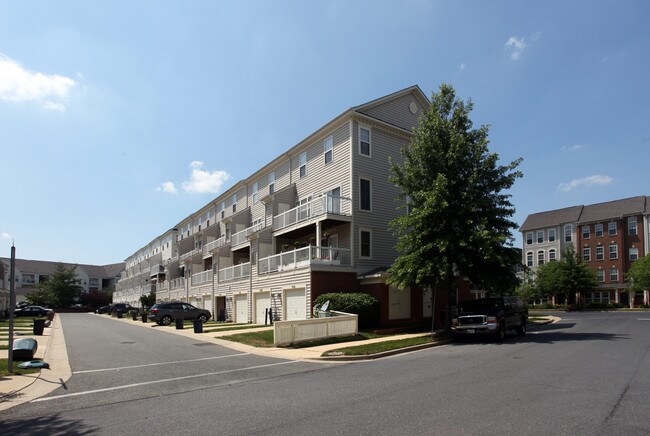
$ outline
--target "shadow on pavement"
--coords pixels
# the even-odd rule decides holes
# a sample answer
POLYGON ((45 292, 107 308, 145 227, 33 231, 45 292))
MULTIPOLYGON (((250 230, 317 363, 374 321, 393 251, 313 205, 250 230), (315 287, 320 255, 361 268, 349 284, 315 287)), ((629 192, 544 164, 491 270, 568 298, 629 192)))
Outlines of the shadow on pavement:
POLYGON ((0 426, 3 434, 36 434, 59 435, 88 435, 97 433, 99 428, 87 425, 78 420, 67 420, 61 418, 57 415, 31 417, 12 421, 4 421, 0 420, 0 426))

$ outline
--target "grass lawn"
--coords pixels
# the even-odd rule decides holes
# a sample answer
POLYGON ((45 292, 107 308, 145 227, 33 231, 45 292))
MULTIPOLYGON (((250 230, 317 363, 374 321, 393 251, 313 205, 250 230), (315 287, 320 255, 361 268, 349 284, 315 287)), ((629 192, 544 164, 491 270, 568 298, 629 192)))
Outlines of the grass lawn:
MULTIPOLYGON (((220 332, 224 331, 243 330, 248 329, 261 328, 266 326, 244 324, 240 325, 233 325, 215 328, 207 330, 204 330, 204 333, 220 332)), ((271 328, 271 326, 267 326, 266 327, 271 328)), ((214 326, 210 326, 208 327, 212 327, 214 326)))
POLYGON ((25 374, 35 373, 40 371, 40 369, 21 369, 16 366, 21 362, 19 361, 13 361, 13 370, 14 370, 13 374, 9 373, 7 369, 8 363, 8 359, 0 359, 0 376, 16 375, 25 374))
POLYGON ((343 355, 347 356, 366 355, 370 355, 393 350, 404 348, 412 346, 425 344, 434 342, 434 340, 429 334, 424 336, 398 340, 394 340, 349 347, 333 350, 323 353, 323 356, 339 356, 343 355))
MULTIPOLYGON (((274 347, 274 334, 273 330, 268 330, 266 331, 254 332, 237 334, 220 337, 220 339, 223 339, 241 343, 257 347, 274 347)), ((369 332, 360 332, 356 336, 329 338, 295 344, 285 347, 288 348, 303 348, 331 344, 344 343, 375 338, 382 336, 369 332)))

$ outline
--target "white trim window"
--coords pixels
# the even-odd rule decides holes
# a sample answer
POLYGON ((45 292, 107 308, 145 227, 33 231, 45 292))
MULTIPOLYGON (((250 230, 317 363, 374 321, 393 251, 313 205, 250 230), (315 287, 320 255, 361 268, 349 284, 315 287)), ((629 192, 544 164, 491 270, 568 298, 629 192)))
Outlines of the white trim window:
POLYGON ((544 231, 542 230, 538 231, 537 232, 537 243, 539 244, 544 243, 544 231))
POLYGON ((225 215, 225 201, 222 201, 220 204, 220 215, 221 219, 224 219, 225 215))
POLYGON ((637 219, 634 215, 634 217, 628 217, 628 235, 637 235, 637 219))
POLYGON ((555 242, 556 238, 556 230, 554 229, 548 229, 548 242, 555 242))
POLYGON ((589 239, 590 237, 590 227, 589 225, 586 225, 582 226, 582 238, 585 239, 589 239))
POLYGON ((232 206, 232 212, 233 214, 236 213, 237 207, 237 193, 234 193, 231 198, 232 206))
POLYGON ((611 236, 613 236, 617 234, 617 226, 615 221, 613 221, 608 223, 608 234, 611 236))
POLYGON ((598 245, 596 248, 596 260, 604 260, 604 246, 602 245, 598 245))
POLYGON ((609 247, 609 259, 611 260, 618 259, 618 244, 610 244, 609 247))
POLYGON ((557 260, 556 255, 556 250, 554 249, 550 249, 548 253, 548 258, 549 262, 553 262, 557 260))
POLYGON ((564 241, 567 242, 572 242, 572 232, 573 226, 570 224, 566 224, 564 227, 564 241))
POLYGON ((299 177, 302 178, 306 176, 307 174, 306 168, 307 160, 307 152, 304 152, 299 155, 299 177))
POLYGON ((360 210, 367 211, 372 211, 372 184, 370 179, 359 178, 359 199, 360 197, 359 206, 360 210))
POLYGON ((637 248, 634 247, 629 249, 629 260, 632 261, 636 261, 638 258, 638 252, 639 254, 638 248, 637 248))
POLYGON ((605 270, 601 268, 600 267, 597 271, 597 281, 603 283, 601 282, 605 282, 605 270))
POLYGON ((253 204, 255 204, 259 201, 258 190, 258 182, 255 182, 252 187, 252 200, 253 204))
POLYGON ((619 278, 618 270, 616 267, 612 267, 610 270, 610 281, 613 282, 618 282, 619 278))
POLYGON ((526 235, 526 244, 528 245, 532 245, 533 243, 533 233, 531 232, 527 232, 526 235))
POLYGON ((364 156, 371 157, 371 132, 369 127, 363 126, 359 126, 359 151, 358 149, 359 154, 364 156))
POLYGON ((584 247, 582 251, 582 257, 583 261, 587 262, 591 261, 591 254, 590 247, 584 247))
POLYGON ((533 252, 527 252, 526 259, 526 265, 529 267, 533 267, 533 262, 534 256, 533 252))
POLYGON ((333 158, 333 136, 331 135, 324 139, 324 162, 326 165, 332 162, 333 158))
POLYGON ((372 257, 372 231, 369 229, 363 229, 363 228, 359 230, 359 246, 360 244, 359 256, 360 258, 371 259, 372 257))
POLYGON ((273 171, 268 174, 268 176, 269 194, 273 194, 275 191, 275 171, 273 171))
POLYGON ((595 237, 603 237, 603 224, 595 224, 595 237))
POLYGON ((545 262, 545 254, 543 250, 539 250, 541 251, 538 251, 538 265, 543 265, 545 262))

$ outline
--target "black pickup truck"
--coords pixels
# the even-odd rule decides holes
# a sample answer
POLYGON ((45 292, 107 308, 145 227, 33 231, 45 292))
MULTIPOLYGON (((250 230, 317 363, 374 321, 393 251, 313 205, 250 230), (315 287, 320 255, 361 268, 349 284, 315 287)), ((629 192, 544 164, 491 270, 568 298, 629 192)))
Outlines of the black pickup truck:
POLYGON ((457 316, 452 319, 452 334, 457 337, 472 337, 484 335, 490 335, 500 342, 504 340, 508 330, 515 330, 520 337, 526 333, 526 326, 528 319, 528 310, 524 302, 519 297, 505 297, 493 297, 462 301, 458 306, 457 316))

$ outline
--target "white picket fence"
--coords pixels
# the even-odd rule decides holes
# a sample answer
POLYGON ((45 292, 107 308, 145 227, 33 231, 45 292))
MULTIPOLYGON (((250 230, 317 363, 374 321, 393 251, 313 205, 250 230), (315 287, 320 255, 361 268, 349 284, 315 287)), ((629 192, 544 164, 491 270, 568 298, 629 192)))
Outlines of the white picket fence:
POLYGON ((278 321, 274 323, 274 345, 279 346, 331 337, 353 336, 358 333, 358 315, 341 312, 331 311, 332 316, 328 317, 288 321, 278 321))

